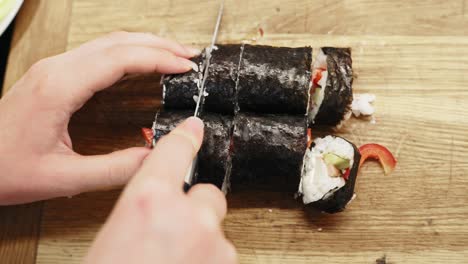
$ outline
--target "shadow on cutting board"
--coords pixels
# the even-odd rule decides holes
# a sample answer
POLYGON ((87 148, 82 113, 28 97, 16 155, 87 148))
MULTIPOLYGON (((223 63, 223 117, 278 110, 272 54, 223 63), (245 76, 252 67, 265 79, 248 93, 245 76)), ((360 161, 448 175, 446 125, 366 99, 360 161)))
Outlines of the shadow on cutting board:
POLYGON ((0 97, 2 93, 2 92, 5 74, 8 57, 14 26, 14 22, 10 24, 10 25, 3 34, 0 38, 0 91, 0 97))

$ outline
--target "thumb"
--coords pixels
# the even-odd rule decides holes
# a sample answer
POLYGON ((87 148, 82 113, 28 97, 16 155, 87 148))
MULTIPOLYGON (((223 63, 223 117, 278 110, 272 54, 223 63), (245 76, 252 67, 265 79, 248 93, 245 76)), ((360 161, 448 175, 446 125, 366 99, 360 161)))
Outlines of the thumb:
POLYGON ((143 147, 136 147, 110 153, 105 155, 85 156, 74 156, 67 164, 70 168, 76 190, 77 193, 90 191, 110 189, 121 186, 126 184, 133 175, 137 172, 146 156, 150 153, 151 150, 143 147))

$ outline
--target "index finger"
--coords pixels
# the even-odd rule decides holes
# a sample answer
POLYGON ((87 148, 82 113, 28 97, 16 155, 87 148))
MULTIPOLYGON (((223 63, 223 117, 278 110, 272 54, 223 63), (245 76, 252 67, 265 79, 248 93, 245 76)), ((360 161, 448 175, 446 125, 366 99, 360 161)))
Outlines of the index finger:
POLYGON ((140 170, 130 184, 137 186, 148 181, 158 181, 159 184, 168 184, 181 191, 183 186, 184 178, 192 162, 202 143, 203 137, 203 122, 198 118, 194 117, 190 117, 180 124, 172 131, 167 135, 161 138, 156 145, 153 151, 148 156, 140 170))

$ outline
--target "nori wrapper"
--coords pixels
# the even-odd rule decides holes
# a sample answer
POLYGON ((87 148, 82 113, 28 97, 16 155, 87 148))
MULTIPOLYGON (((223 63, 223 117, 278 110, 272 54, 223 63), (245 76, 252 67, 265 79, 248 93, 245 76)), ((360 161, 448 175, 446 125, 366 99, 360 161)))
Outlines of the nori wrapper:
POLYGON ((305 114, 307 109, 309 88, 310 88, 312 53, 312 47, 291 48, 287 47, 276 47, 256 45, 245 45, 242 57, 242 62, 240 66, 238 89, 238 103, 241 111, 245 112, 249 111, 253 112, 276 113, 305 114))
POLYGON ((217 49, 213 49, 209 69, 209 73, 205 85, 205 90, 207 93, 204 100, 204 109, 208 111, 227 114, 234 114, 237 105, 236 90, 236 84, 238 72, 238 66, 240 61, 241 45, 237 44, 231 45, 216 45, 217 49))
MULTIPOLYGON (((162 82, 163 88, 163 102, 165 109, 189 109, 194 110, 196 106, 196 101, 194 100, 194 96, 198 96, 199 91, 197 85, 196 80, 200 79, 200 73, 193 70, 186 73, 176 74, 167 75, 163 76, 162 82)), ((195 57, 191 59, 200 66, 198 67, 201 68, 201 64, 204 59, 202 55, 195 57)))
POLYGON ((248 186, 257 189, 271 189, 294 192, 299 184, 303 158, 306 148, 307 143, 306 126, 306 121, 304 116, 294 116, 240 113, 235 117, 234 126, 232 154, 232 166, 231 185, 233 190, 239 187, 243 187, 248 186))
POLYGON ((323 101, 315 118, 314 123, 318 125, 326 125, 335 126, 339 124, 350 110, 350 108, 353 98, 352 90, 353 76, 351 53, 351 48, 339 48, 325 47, 321 49, 326 56, 327 54, 327 67, 328 75, 324 97, 323 101))
MULTIPOLYGON (((204 137, 202 146, 198 154, 197 175, 197 180, 192 184, 199 183, 212 183, 221 189, 225 178, 230 172, 230 161, 229 150, 231 138, 233 122, 230 116, 217 115, 205 113, 202 118, 205 124, 204 137)), ((161 137, 169 132, 173 129, 181 122, 194 114, 186 111, 173 111, 169 112, 162 112, 158 115, 155 126, 155 137, 156 141, 161 137)))
MULTIPOLYGON (((236 83, 241 50, 241 44, 235 44, 231 45, 218 45, 212 52, 209 69, 209 73, 205 83, 204 108, 206 111, 228 114, 234 114, 236 106, 236 83)), ((193 96, 199 96, 196 81, 198 78, 201 85, 201 75, 193 71, 183 74, 167 75, 162 82, 165 88, 164 104, 167 109, 173 108, 186 109, 194 109, 196 104, 193 96)), ((192 59, 199 64, 201 69, 205 58, 201 55, 192 59)))
MULTIPOLYGON (((258 46, 238 44, 229 44, 227 45, 216 45, 217 49, 213 49, 210 62, 209 73, 205 85, 206 95, 204 101, 204 110, 212 112, 227 114, 234 114, 240 106, 240 111, 246 112, 250 111, 254 112, 277 113, 306 114, 311 73, 312 51, 310 47, 291 48, 285 47, 258 46)), ((196 81, 200 76, 198 72, 192 71, 182 74, 166 75, 163 80, 164 92, 164 105, 166 109, 194 109, 196 104, 193 98, 199 96, 196 81)), ((198 56, 192 60, 200 64, 200 70, 204 56, 198 56)))
POLYGON ((361 156, 359 151, 357 147, 351 142, 343 138, 342 138, 352 145, 354 150, 354 159, 352 168, 351 168, 349 177, 346 183, 343 187, 339 189, 329 197, 326 199, 320 200, 308 204, 305 206, 314 208, 327 213, 335 213, 343 211, 352 198, 354 194, 354 190, 360 162, 361 156))

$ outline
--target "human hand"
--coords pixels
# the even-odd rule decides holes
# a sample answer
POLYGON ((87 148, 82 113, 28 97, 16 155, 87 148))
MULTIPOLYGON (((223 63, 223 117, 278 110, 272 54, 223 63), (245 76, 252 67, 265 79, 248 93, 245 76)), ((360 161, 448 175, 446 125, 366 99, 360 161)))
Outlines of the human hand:
POLYGON ((212 185, 204 184, 196 184, 186 195, 182 190, 184 177, 196 153, 199 149, 203 138, 203 123, 197 118, 191 117, 167 135, 160 139, 152 152, 147 158, 141 168, 127 186, 107 222, 99 234, 88 254, 85 263, 138 263, 142 264, 149 263, 208 263, 236 263, 236 254, 233 245, 225 239, 220 224, 226 213, 226 201, 222 192, 212 185))
POLYGON ((22 77, 0 101, 0 168, 2 172, 0 176, 0 205, 15 204, 56 197, 74 195, 82 192, 119 186, 125 184, 131 176, 135 173, 150 150, 143 148, 132 148, 105 155, 83 156, 74 152, 68 130, 69 119, 94 93, 108 87, 125 75, 131 73, 181 73, 190 70, 194 64, 187 58, 196 55, 197 51, 172 41, 144 33, 136 33, 116 32, 87 43, 74 50, 39 61, 22 77))

